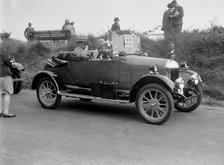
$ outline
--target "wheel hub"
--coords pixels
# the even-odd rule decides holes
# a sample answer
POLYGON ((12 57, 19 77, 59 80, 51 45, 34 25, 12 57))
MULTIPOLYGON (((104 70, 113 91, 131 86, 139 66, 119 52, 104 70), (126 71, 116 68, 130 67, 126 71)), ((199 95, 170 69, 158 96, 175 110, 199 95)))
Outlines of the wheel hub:
POLYGON ((158 100, 156 99, 152 99, 150 102, 151 107, 154 108, 158 108, 159 104, 158 100))

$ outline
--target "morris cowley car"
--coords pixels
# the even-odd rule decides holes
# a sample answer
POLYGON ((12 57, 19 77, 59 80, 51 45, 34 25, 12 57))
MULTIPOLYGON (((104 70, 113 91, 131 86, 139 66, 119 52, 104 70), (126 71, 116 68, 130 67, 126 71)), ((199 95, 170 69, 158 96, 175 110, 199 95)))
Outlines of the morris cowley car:
POLYGON ((189 112, 195 110, 199 106, 202 99, 201 77, 195 72, 189 69, 186 63, 179 65, 175 60, 151 57, 141 51, 140 41, 139 37, 133 34, 127 34, 121 35, 113 34, 108 43, 111 47, 112 51, 108 58, 84 58, 78 57, 72 52, 62 52, 51 59, 47 59, 45 69, 36 74, 32 83, 32 89, 36 89, 36 94, 39 102, 43 108, 53 109, 59 106, 62 96, 76 98, 82 101, 92 101, 96 100, 130 104, 132 103, 136 105, 136 109, 141 118, 147 123, 159 125, 167 121, 170 117, 175 109, 182 112, 189 112))

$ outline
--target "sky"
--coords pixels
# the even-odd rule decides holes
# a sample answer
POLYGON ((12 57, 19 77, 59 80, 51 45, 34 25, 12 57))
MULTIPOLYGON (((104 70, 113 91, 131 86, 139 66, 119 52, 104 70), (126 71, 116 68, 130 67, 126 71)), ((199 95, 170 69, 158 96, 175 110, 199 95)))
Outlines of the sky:
MULTIPOLYGON (((25 42, 24 31, 27 26, 28 22, 31 22, 35 30, 56 30, 61 29, 65 19, 68 19, 75 22, 76 33, 86 35, 89 33, 96 35, 102 34, 111 28, 111 26, 115 17, 119 17, 121 29, 129 29, 141 32, 145 32, 152 29, 161 24, 163 13, 167 8, 167 4, 172 0, 0 0, 0 31, 11 32, 11 37, 25 42)), ((216 25, 224 26, 224 12, 223 8, 224 4, 224 0, 177 0, 178 4, 184 8, 183 30, 201 29, 208 28, 213 21, 216 25)))

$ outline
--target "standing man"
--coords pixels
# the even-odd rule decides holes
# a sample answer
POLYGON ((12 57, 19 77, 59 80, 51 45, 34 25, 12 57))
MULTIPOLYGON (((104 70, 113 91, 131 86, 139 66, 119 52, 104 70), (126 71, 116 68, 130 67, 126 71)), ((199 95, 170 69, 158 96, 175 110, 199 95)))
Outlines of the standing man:
POLYGON ((174 11, 173 11, 174 13, 172 17, 173 19, 173 24, 172 22, 173 26, 174 34, 178 34, 180 33, 182 29, 183 21, 184 12, 183 7, 182 7, 178 5, 176 0, 173 0, 172 3, 172 4, 174 7, 174 11))
POLYGON ((29 21, 28 26, 25 30, 24 33, 25 38, 29 41, 33 40, 34 38, 34 28, 33 28, 31 23, 29 21))
POLYGON ((63 26, 62 25, 62 30, 66 30, 65 27, 66 29, 66 25, 67 27, 70 23, 69 19, 65 19, 65 22, 63 26))
POLYGON ((168 9, 164 12, 163 16, 162 25, 162 29, 160 29, 164 31, 164 35, 166 40, 170 40, 172 35, 172 21, 173 9, 173 5, 174 4, 170 3, 167 5, 168 9))
POLYGON ((119 17, 115 17, 117 18, 114 18, 114 23, 111 28, 111 31, 113 31, 117 32, 121 30, 120 27, 119 20, 120 22, 119 17))

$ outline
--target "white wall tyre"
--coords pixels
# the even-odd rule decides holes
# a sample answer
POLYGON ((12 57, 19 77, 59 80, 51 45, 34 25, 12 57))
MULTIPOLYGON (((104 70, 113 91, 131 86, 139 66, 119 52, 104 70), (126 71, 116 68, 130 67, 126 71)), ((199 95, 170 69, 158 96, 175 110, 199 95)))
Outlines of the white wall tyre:
POLYGON ((170 93, 167 89, 160 85, 156 84, 150 84, 141 88, 137 95, 136 100, 136 106, 139 114, 142 118, 145 121, 150 124, 154 124, 159 125, 165 123, 169 118, 172 114, 174 109, 174 102, 172 97, 170 93))

